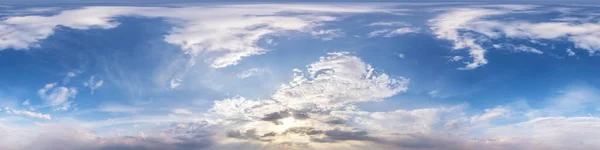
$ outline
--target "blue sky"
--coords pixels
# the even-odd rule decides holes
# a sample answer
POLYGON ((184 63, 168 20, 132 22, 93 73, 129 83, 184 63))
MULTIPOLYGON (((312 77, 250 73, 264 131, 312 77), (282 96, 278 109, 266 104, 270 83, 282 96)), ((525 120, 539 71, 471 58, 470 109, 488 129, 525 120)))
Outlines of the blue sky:
POLYGON ((477 149, 483 147, 490 149, 597 149, 600 121, 597 116, 600 109, 597 73, 600 30, 598 6, 585 1, 573 4, 530 1, 526 3, 466 2, 376 3, 270 3, 266 2, 220 3, 168 3, 141 4, 134 1, 126 3, 70 3, 8 3, 0 8, 0 142, 0 149, 307 149, 477 149))

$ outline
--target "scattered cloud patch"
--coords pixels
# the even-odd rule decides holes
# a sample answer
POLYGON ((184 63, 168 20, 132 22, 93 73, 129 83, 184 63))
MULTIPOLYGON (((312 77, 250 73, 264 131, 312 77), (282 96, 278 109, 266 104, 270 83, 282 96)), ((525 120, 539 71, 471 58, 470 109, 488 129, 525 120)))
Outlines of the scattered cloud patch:
POLYGON ((136 107, 132 106, 120 105, 105 105, 100 107, 96 110, 103 112, 116 113, 136 113, 144 110, 141 108, 136 107))
POLYGON ((71 79, 71 78, 76 77, 78 73, 76 72, 68 72, 66 76, 63 78, 62 83, 65 84, 69 83, 71 79))
POLYGON ((520 52, 527 52, 539 54, 543 54, 544 53, 540 50, 527 46, 522 45, 504 44, 493 44, 492 46, 497 49, 507 49, 511 51, 520 52))
MULTIPOLYGON (((64 10, 55 15, 47 16, 30 16, 8 17, 0 22, 0 32, 4 33, 0 39, 0 49, 28 49, 32 47, 39 47, 38 42, 53 34, 55 27, 60 26, 82 30, 93 28, 107 29, 114 28, 120 24, 113 19, 122 16, 137 16, 153 18, 164 18, 175 26, 164 38, 165 42, 179 46, 186 53, 192 56, 205 55, 210 54, 210 62, 212 67, 221 68, 236 64, 245 57, 263 54, 267 51, 255 44, 265 35, 272 35, 288 31, 311 32, 313 28, 324 22, 336 20, 336 15, 343 14, 370 13, 376 12, 385 13, 391 13, 395 11, 376 5, 321 5, 299 4, 249 4, 247 5, 207 5, 187 7, 85 7, 81 9, 69 10, 64 10), (281 14, 286 11, 285 15, 281 14)), ((334 33, 333 30, 322 30, 312 32, 319 35, 334 33)))
POLYGON ((84 87, 85 87, 89 88, 92 95, 94 94, 94 90, 102 86, 104 82, 103 80, 96 80, 95 76, 91 76, 89 80, 83 83, 84 87))
MULTIPOLYGON (((600 50, 599 40, 600 36, 598 32, 600 28, 600 24, 591 22, 575 23, 564 20, 558 20, 550 22, 532 22, 520 20, 512 21, 504 21, 489 19, 489 17, 528 11, 529 6, 517 9, 510 7, 498 7, 494 8, 457 8, 444 13, 433 19, 429 20, 430 26, 437 38, 453 41, 454 49, 467 49, 472 60, 466 66, 458 69, 475 69, 488 63, 485 57, 486 50, 481 46, 485 42, 489 42, 489 39, 510 38, 529 40, 537 44, 544 45, 544 43, 537 42, 537 40, 544 40, 565 39, 574 43, 577 48, 585 49, 592 55, 600 50)), ((506 47, 510 50, 536 53, 543 54, 541 50, 521 45, 515 45, 495 44, 494 47, 506 47)), ((572 53, 567 52, 569 56, 572 53)))
POLYGON ((342 37, 344 34, 341 30, 337 29, 331 29, 327 30, 323 30, 313 31, 310 32, 312 36, 317 37, 323 40, 332 40, 334 38, 338 37, 342 37))
POLYGON ((400 58, 404 59, 405 58, 405 54, 401 53, 399 53, 396 55, 400 58))
POLYGON ((376 22, 366 25, 369 26, 411 26, 408 23, 404 22, 397 22, 393 21, 395 22, 376 22))
POLYGON ((48 84, 47 84, 42 88, 38 90, 38 96, 46 102, 48 106, 54 107, 55 109, 56 110, 61 111, 65 111, 69 109, 70 109, 72 101, 69 100, 75 97, 78 91, 74 88, 70 88, 59 86, 57 86, 57 83, 50 83, 48 84))
POLYGON ((384 29, 373 31, 367 34, 367 37, 371 38, 374 37, 380 37, 378 36, 385 37, 392 37, 400 35, 415 33, 419 33, 419 30, 421 29, 414 27, 401 27, 403 28, 391 29, 384 29))
POLYGON ((322 143, 335 143, 339 141, 374 139, 362 131, 354 131, 349 127, 342 127, 354 121, 347 117, 358 115, 361 111, 354 109, 356 103, 379 100, 406 91, 408 80, 400 77, 391 77, 386 74, 375 72, 374 68, 367 64, 357 57, 345 52, 335 52, 325 57, 321 57, 319 61, 308 65, 306 71, 294 69, 294 75, 291 82, 280 87, 269 99, 249 100, 243 97, 235 97, 214 102, 214 105, 209 114, 215 118, 214 122, 220 122, 231 128, 227 134, 230 138, 261 141, 286 145, 299 146, 313 142, 322 143), (343 135, 356 135, 356 138, 347 137, 343 135), (281 137, 293 137, 297 140, 286 139, 281 137))
POLYGON ((253 68, 249 69, 236 75, 238 77, 242 79, 243 79, 253 76, 262 71, 262 69, 256 68, 253 68))
POLYGON ((461 56, 454 56, 450 57, 449 61, 452 62, 456 62, 461 60, 464 58, 461 56))
POLYGON ((569 57, 570 56, 575 56, 576 55, 574 51, 573 50, 569 48, 569 49, 566 50, 566 51, 569 57))
POLYGON ((181 115, 192 115, 192 112, 186 109, 179 108, 177 109, 172 110, 173 115, 174 114, 181 115))
POLYGON ((180 86, 182 81, 181 79, 173 78, 175 79, 171 79, 169 82, 169 87, 170 89, 174 89, 180 86))

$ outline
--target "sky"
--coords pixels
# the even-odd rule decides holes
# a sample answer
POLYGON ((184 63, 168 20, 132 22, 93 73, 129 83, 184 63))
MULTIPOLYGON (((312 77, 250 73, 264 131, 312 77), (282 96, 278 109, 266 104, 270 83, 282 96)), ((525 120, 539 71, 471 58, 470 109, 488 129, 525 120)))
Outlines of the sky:
POLYGON ((530 1, 526 2, 419 2, 401 1, 381 3, 355 2, 298 3, 252 2, 203 3, 169 2, 143 3, 132 1, 126 3, 96 2, 8 2, 0 5, 0 148, 9 150, 80 149, 100 150, 177 149, 187 150, 238 149, 250 150, 291 149, 305 150, 316 149, 346 150, 351 149, 432 149, 600 149, 600 94, 598 74, 600 44, 600 3, 581 1, 570 3, 530 1))

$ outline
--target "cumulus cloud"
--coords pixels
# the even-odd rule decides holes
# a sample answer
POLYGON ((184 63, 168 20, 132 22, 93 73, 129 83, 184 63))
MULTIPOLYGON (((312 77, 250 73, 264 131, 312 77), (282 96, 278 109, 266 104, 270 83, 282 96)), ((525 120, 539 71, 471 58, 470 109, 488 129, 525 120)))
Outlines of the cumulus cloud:
POLYGON ((408 79, 391 76, 378 70, 350 52, 333 52, 306 66, 306 69, 294 69, 291 81, 283 85, 267 98, 250 99, 240 96, 215 101, 211 109, 205 113, 193 113, 186 109, 170 109, 173 118, 164 119, 153 116, 117 119, 111 124, 136 123, 172 123, 159 125, 164 129, 154 132, 138 132, 128 135, 100 136, 87 129, 65 125, 55 125, 41 124, 40 130, 45 131, 28 141, 23 149, 210 149, 280 149, 285 148, 308 149, 479 149, 563 149, 574 145, 582 149, 593 149, 598 147, 595 135, 585 134, 597 132, 598 118, 593 116, 579 117, 579 110, 597 109, 598 104, 593 100, 599 96, 595 87, 577 85, 560 91, 545 101, 544 105, 536 108, 509 104, 486 109, 480 112, 467 113, 467 105, 445 106, 383 111, 371 111, 363 110, 358 107, 362 102, 372 102, 388 98, 408 90, 408 79))
POLYGON ((337 141, 354 140, 362 140, 359 138, 353 139, 349 137, 341 137, 347 134, 365 134, 367 131, 351 131, 347 124, 351 116, 355 116, 361 113, 353 107, 355 103, 378 100, 392 96, 398 93, 406 91, 408 80, 401 77, 391 77, 386 74, 376 72, 374 68, 365 63, 361 59, 346 52, 335 52, 325 57, 321 57, 319 61, 308 65, 306 72, 295 68, 293 78, 290 83, 282 85, 269 99, 249 100, 243 97, 235 97, 214 102, 214 105, 209 114, 217 120, 230 126, 229 136, 241 139, 252 139, 258 141, 266 141, 283 145, 293 145, 298 146, 307 144, 311 142, 325 142, 329 143, 337 141), (281 137, 289 137, 296 140, 286 139, 281 137))
POLYGON ((452 62, 454 62, 462 60, 464 58, 461 56, 454 56, 450 57, 449 61, 452 62))
MULTIPOLYGON (((212 56, 209 60, 214 68, 221 68, 236 64, 245 57, 262 54, 267 51, 255 44, 265 35, 273 35, 289 31, 308 32, 323 22, 336 20, 336 14, 343 14, 381 12, 385 13, 394 11, 377 5, 321 5, 299 4, 256 4, 254 5, 206 5, 187 7, 88 7, 71 10, 64 10, 55 15, 47 16, 28 16, 8 17, 0 22, 0 31, 2 35, 0 39, 0 49, 12 48, 17 49, 28 49, 32 47, 39 47, 37 42, 46 38, 53 33, 55 28, 59 26, 83 30, 91 28, 107 29, 116 27, 120 24, 113 19, 122 16, 137 16, 155 18, 164 18, 175 26, 164 38, 165 42, 179 46, 184 52, 193 56, 202 54, 212 56)), ((334 33, 331 29, 311 32, 315 35, 334 33)))
POLYGON ((78 91, 74 88, 70 88, 59 86, 57 86, 57 83, 51 83, 47 84, 42 88, 38 90, 38 96, 46 102, 48 106, 54 107, 54 109, 60 111, 64 111, 70 109, 72 101, 68 101, 71 99, 75 97, 78 91))
POLYGON ((96 89, 102 86, 104 82, 103 80, 96 80, 95 76, 91 76, 89 80, 83 83, 84 87, 88 87, 90 90, 91 94, 93 94, 95 89, 96 89))

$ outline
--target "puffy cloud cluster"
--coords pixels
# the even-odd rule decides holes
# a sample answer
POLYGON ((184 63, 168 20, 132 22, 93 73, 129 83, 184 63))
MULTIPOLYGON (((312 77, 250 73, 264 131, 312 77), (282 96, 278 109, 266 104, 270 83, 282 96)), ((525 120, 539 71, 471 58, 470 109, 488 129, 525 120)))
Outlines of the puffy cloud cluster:
POLYGON ((292 81, 281 86, 269 99, 249 100, 243 97, 237 97, 213 102, 214 106, 208 114, 228 127, 227 137, 238 139, 253 140, 259 142, 267 142, 281 145, 308 146, 313 142, 322 143, 336 143, 340 141, 375 139, 362 130, 356 130, 350 125, 354 118, 369 112, 362 112, 354 106, 357 103, 378 100, 389 97, 407 90, 408 79, 400 77, 392 77, 383 73, 379 73, 372 67, 365 63, 361 59, 346 52, 336 52, 322 58, 318 61, 308 65, 306 71, 295 69, 292 81))

